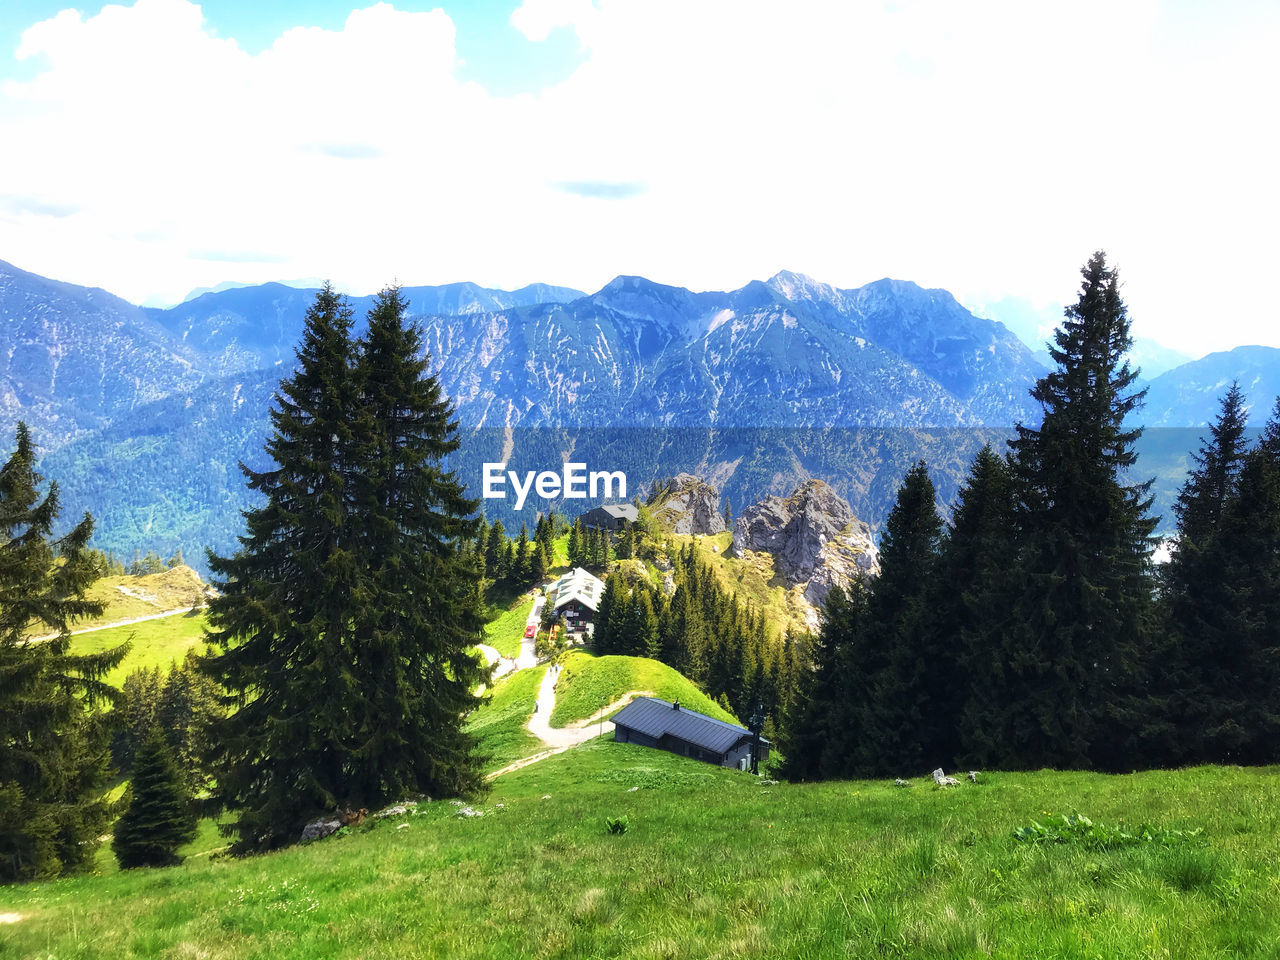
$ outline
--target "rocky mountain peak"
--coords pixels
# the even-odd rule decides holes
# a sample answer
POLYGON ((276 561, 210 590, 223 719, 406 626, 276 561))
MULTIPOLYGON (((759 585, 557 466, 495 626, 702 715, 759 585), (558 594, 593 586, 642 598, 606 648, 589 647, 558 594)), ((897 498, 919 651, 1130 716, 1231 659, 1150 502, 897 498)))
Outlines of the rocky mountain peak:
POLYGON ((774 557, 777 571, 789 584, 802 586, 805 599, 815 606, 822 603, 833 585, 847 586, 854 577, 878 573, 878 559, 870 527, 856 516, 848 503, 823 481, 812 478, 802 484, 788 497, 771 496, 745 509, 734 523, 733 551, 740 555, 746 551, 765 551, 774 557))
POLYGON ((726 529, 723 517, 719 509, 720 495, 717 489, 694 475, 682 472, 670 479, 657 484, 647 503, 655 519, 676 534, 711 535, 721 533, 726 529))

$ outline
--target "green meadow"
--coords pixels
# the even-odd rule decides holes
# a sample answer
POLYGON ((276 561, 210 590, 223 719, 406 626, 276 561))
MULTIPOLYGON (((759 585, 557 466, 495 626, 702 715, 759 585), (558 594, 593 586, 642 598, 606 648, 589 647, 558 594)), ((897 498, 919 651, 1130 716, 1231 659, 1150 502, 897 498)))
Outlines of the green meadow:
POLYGON ((423 803, 417 813, 367 824, 314 844, 245 860, 198 856, 177 867, 0 888, 0 911, 21 918, 0 927, 0 955, 7 957, 403 958, 969 957, 1031 958, 1274 957, 1280 938, 1280 874, 1276 866, 1280 789, 1276 769, 1201 768, 1120 776, 1051 772, 983 775, 976 783, 941 789, 922 776, 901 788, 886 782, 772 784, 672 755, 601 739, 503 776, 469 817, 447 800, 423 803), (1203 832, 1182 843, 1141 842, 1117 847, 1017 841, 1015 829, 1078 810, 1099 823, 1203 832), (625 832, 609 832, 606 818, 624 818, 625 832))
POLYGON ((581 651, 572 651, 561 656, 562 671, 556 687, 556 704, 550 720, 552 726, 560 727, 587 718, 632 691, 645 692, 669 701, 679 701, 689 708, 729 722, 737 722, 736 718, 715 703, 679 672, 667 665, 653 659, 623 656, 596 657, 581 651))
POLYGON ((76 635, 71 638, 71 652, 83 654, 98 652, 117 646, 127 641, 131 642, 131 649, 121 664, 106 676, 106 681, 119 687, 130 672, 140 669, 158 667, 163 671, 173 662, 181 662, 191 650, 200 651, 205 647, 204 633, 207 623, 204 613, 192 611, 116 627, 112 627, 76 635))

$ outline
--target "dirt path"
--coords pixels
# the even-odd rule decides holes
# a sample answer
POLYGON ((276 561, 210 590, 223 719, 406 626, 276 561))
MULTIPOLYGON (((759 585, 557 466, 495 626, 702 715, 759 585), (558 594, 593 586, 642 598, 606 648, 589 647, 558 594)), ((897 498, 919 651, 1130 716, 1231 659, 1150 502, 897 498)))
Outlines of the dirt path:
POLYGON ((542 681, 537 696, 535 710, 525 727, 550 748, 517 761, 487 775, 486 779, 491 780, 563 752, 602 734, 613 732, 613 723, 601 719, 625 705, 638 696, 652 695, 650 691, 631 691, 586 718, 572 723, 562 728, 551 728, 549 721, 555 705, 555 689, 560 673, 549 668, 542 681))
MULTIPOLYGON (((179 608, 155 614, 138 617, 71 631, 70 635, 75 636, 168 617, 191 612, 195 607, 191 607, 179 608)), ((28 638, 28 642, 41 642, 50 640, 59 635, 49 634, 42 636, 28 638)))

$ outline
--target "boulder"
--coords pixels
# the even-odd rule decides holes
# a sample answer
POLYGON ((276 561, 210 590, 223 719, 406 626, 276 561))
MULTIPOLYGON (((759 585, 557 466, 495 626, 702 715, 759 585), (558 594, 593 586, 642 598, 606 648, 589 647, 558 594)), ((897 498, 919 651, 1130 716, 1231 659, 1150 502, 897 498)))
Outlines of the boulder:
POLYGON ((726 528, 720 509, 720 496, 718 490, 696 476, 686 473, 682 473, 657 485, 647 504, 655 520, 664 527, 676 534, 691 535, 713 535, 723 532, 726 528))
POLYGON ((771 496, 743 510, 734 523, 733 551, 740 556, 744 551, 764 551, 774 556, 776 572, 791 585, 802 585, 805 600, 816 607, 820 606, 833 586, 846 586, 856 577, 878 573, 878 559, 870 527, 856 516, 847 502, 821 480, 812 479, 799 486, 789 497, 771 496))
POLYGON ((305 825, 300 838, 300 842, 307 842, 324 838, 334 833, 343 825, 340 818, 333 816, 322 816, 305 825))

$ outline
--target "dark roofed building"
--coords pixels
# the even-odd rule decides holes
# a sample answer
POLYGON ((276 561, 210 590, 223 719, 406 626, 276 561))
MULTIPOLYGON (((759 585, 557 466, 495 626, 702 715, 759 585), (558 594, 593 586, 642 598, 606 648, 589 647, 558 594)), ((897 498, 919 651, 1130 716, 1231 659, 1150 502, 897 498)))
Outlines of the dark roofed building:
MULTIPOLYGON (((723 766, 749 769, 753 736, 750 730, 706 715, 657 698, 638 697, 613 717, 615 740, 656 748, 723 766)), ((767 759, 771 743, 761 737, 759 762, 767 759)))
POLYGON ((608 504, 597 507, 581 515, 580 521, 584 527, 600 528, 614 531, 621 530, 625 521, 636 522, 638 518, 638 511, 635 505, 628 503, 622 504, 608 504))

